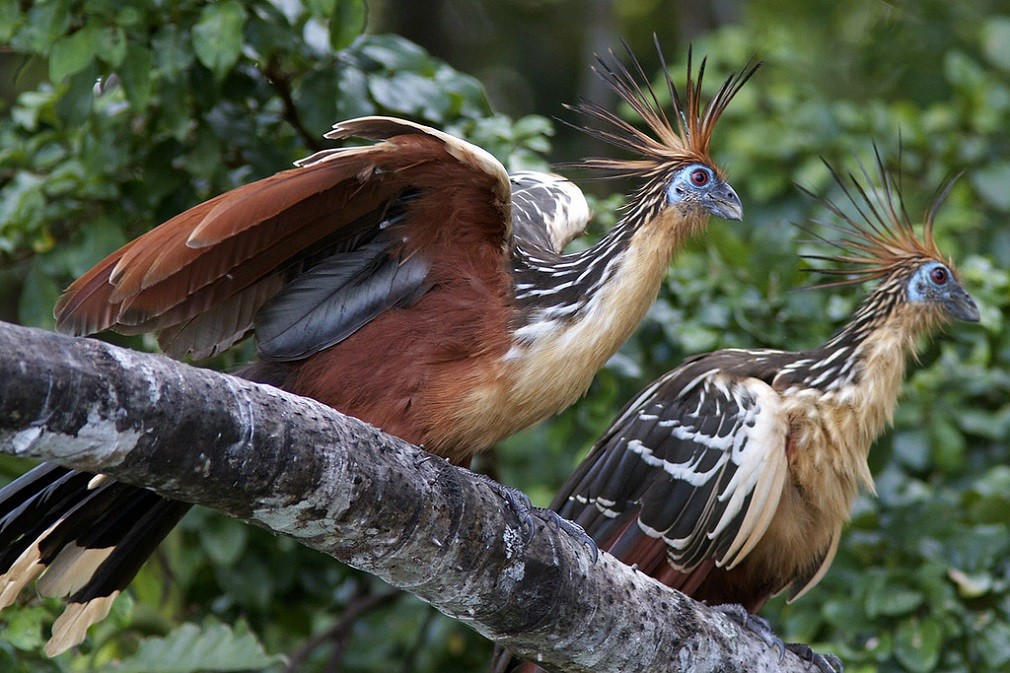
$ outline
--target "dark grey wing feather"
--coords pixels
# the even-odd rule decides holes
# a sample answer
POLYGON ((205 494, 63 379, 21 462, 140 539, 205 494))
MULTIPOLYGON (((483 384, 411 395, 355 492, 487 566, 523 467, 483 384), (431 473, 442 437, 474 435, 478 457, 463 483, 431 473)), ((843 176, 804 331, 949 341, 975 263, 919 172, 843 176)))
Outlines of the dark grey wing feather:
POLYGON ((645 536, 665 541, 669 557, 678 569, 688 571, 709 558, 730 567, 746 555, 766 529, 778 503, 787 473, 785 446, 787 426, 778 396, 765 381, 742 374, 738 365, 731 376, 720 366, 744 356, 722 353, 696 359, 654 382, 629 404, 559 494, 554 503, 562 515, 580 523, 599 544, 619 543, 620 550, 642 549, 635 541, 645 536), (637 519, 637 525, 627 526, 630 519, 637 519), (619 542, 610 538, 620 531, 619 542))
POLYGON ((431 286, 426 280, 430 262, 419 256, 403 259, 391 254, 389 244, 380 238, 349 251, 335 253, 301 273, 288 283, 258 311, 255 321, 259 352, 263 358, 278 361, 300 360, 342 341, 383 312, 397 306, 409 305, 419 299, 431 286))

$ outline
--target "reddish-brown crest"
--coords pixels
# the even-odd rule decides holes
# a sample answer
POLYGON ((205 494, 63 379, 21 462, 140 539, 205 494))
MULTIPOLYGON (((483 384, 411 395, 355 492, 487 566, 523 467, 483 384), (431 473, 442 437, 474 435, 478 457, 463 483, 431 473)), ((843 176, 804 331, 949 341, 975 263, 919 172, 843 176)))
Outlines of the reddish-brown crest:
POLYGON ((716 123, 734 96, 760 66, 761 62, 752 62, 726 79, 707 106, 702 107, 702 88, 706 62, 703 58, 695 76, 690 49, 687 57, 686 104, 671 77, 657 39, 656 46, 672 104, 674 125, 662 107, 656 92, 640 63, 625 43, 631 66, 625 65, 611 51, 609 59, 598 57, 598 66, 593 69, 622 100, 626 102, 644 121, 652 135, 639 129, 613 112, 591 101, 583 101, 573 109, 604 125, 599 127, 589 125, 576 127, 592 136, 638 155, 637 159, 592 158, 572 165, 603 170, 616 176, 631 175, 649 176, 691 163, 703 163, 715 167, 709 155, 710 140, 716 123))
MULTIPOLYGON (((953 265, 942 254, 936 245, 933 235, 934 218, 956 181, 957 175, 939 188, 924 216, 921 236, 917 234, 905 208, 901 192, 900 172, 896 178, 887 169, 878 147, 874 145, 875 164, 879 178, 877 186, 864 164, 858 163, 863 182, 851 172, 844 177, 825 160, 826 165, 845 196, 848 206, 842 206, 825 197, 818 199, 841 223, 815 222, 820 227, 838 232, 841 237, 828 239, 806 226, 800 227, 840 252, 832 255, 805 255, 806 258, 830 262, 837 266, 815 269, 819 273, 846 277, 817 285, 821 287, 859 283, 888 275, 896 268, 929 259, 941 261, 954 271, 953 265)), ((810 191, 800 187, 801 191, 816 198, 810 191)))

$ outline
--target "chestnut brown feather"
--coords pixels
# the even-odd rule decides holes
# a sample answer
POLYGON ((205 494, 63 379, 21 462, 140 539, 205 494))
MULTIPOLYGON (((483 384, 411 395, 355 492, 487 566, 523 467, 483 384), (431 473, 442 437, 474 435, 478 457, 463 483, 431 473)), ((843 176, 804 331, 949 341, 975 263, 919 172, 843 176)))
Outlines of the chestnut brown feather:
MULTIPOLYGON (((405 136, 358 151, 345 152, 247 185, 193 208, 121 248, 68 288, 56 308, 58 329, 78 335, 110 328, 130 332, 168 328, 193 318, 253 286, 328 236, 357 221, 414 183, 415 166, 442 164, 446 158, 442 142, 422 136, 405 136)), ((490 182, 474 187, 460 180, 459 189, 472 189, 485 208, 468 226, 491 223, 503 254, 505 204, 488 198, 490 182)), ((428 185, 438 184, 429 177, 428 185)))

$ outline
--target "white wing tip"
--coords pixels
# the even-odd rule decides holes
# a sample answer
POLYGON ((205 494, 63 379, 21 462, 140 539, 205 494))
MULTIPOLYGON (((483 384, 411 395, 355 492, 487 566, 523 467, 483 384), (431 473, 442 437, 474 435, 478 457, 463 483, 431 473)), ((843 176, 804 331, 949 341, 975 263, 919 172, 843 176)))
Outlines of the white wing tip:
POLYGON ((108 614, 115 599, 119 594, 119 590, 107 596, 97 598, 85 603, 70 603, 64 611, 54 623, 52 629, 52 635, 44 649, 47 656, 54 657, 83 641, 90 626, 105 618, 108 614))

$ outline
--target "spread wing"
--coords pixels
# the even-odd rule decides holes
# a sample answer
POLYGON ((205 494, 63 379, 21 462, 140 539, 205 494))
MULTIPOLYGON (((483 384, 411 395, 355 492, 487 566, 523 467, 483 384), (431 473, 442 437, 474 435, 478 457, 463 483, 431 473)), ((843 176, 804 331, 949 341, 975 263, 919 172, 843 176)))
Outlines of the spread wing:
POLYGON ((642 571, 655 575, 665 570, 668 559, 675 569, 686 576, 699 567, 703 573, 714 565, 730 568, 744 558, 764 534, 777 507, 787 475, 786 437, 788 425, 777 393, 762 379, 728 372, 718 366, 720 353, 690 361, 652 384, 629 404, 561 491, 554 503, 561 515, 582 525, 603 547, 628 564, 637 563, 642 571))
POLYGON ((591 217, 588 204, 582 191, 573 183, 558 175, 533 171, 519 171, 509 175, 512 193, 512 231, 517 242, 560 254, 573 239, 583 233, 591 217))
POLYGON ((117 250, 70 286, 56 306, 57 328, 71 334, 89 334, 109 328, 126 333, 160 330, 163 349, 174 356, 208 357, 257 330, 263 356, 278 360, 298 359, 338 342, 391 306, 408 305, 441 279, 432 276, 432 261, 441 246, 472 246, 499 250, 504 261, 511 235, 510 188, 505 168, 484 150, 439 131, 415 123, 384 117, 367 117, 339 123, 326 137, 337 140, 356 137, 377 141, 373 145, 326 150, 301 161, 298 166, 218 196, 175 217, 117 250))

